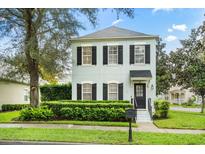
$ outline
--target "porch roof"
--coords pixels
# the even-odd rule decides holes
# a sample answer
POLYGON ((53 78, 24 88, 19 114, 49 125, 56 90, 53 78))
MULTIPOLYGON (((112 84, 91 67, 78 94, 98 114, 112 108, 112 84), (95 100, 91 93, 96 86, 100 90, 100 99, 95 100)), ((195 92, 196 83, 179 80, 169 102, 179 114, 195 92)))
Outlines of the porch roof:
POLYGON ((149 70, 131 70, 130 73, 130 78, 151 78, 152 76, 151 71, 149 70))

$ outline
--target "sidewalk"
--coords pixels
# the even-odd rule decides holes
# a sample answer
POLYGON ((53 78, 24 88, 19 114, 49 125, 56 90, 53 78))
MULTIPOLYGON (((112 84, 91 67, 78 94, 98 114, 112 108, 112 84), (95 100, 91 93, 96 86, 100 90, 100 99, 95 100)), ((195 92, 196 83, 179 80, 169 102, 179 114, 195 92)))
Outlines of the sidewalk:
MULTIPOLYGON (((96 130, 100 130, 123 131, 128 131, 128 127, 120 127, 102 126, 88 126, 80 125, 62 124, 0 124, 0 128, 52 128, 57 129, 55 128, 70 129, 83 129, 96 130)), ((138 123, 138 128, 133 128, 133 131, 142 132, 147 132, 164 133, 169 133, 186 134, 199 134, 204 133, 205 135, 205 130, 196 130, 178 129, 165 129, 157 128, 153 123, 149 122, 150 123, 138 123)))
POLYGON ((170 110, 179 111, 193 112, 199 112, 202 110, 199 108, 186 108, 179 106, 175 106, 177 107, 170 107, 170 110))

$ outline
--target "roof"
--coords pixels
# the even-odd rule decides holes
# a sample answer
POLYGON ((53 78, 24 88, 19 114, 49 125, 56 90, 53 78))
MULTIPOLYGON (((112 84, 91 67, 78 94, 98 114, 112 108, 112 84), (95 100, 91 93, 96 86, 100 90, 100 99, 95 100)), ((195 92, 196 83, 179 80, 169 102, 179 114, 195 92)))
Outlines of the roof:
POLYGON ((153 38, 158 38, 158 36, 154 35, 147 34, 143 33, 130 30, 114 26, 113 26, 106 28, 90 34, 75 38, 71 39, 74 40, 79 40, 96 39, 101 39, 118 38, 144 38, 142 37, 146 38, 148 37, 153 38))
POLYGON ((151 71, 149 70, 131 70, 130 73, 130 77, 152 77, 151 71))
POLYGON ((27 83, 23 82, 11 79, 1 78, 0 76, 0 83, 1 81, 6 82, 15 83, 25 85, 30 85, 27 83))

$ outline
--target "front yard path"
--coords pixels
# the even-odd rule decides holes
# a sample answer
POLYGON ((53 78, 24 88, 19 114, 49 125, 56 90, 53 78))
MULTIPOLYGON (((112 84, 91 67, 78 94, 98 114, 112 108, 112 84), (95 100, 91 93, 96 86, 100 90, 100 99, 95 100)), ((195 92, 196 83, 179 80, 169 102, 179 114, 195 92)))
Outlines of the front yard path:
MULTIPOLYGON (((128 131, 128 127, 118 127, 94 126, 84 126, 80 125, 62 124, 0 124, 0 128, 51 128, 69 129, 78 129, 95 130, 100 130, 117 131, 128 131)), ((140 132, 148 132, 163 133, 167 133, 184 134, 198 134, 205 133, 205 130, 198 130, 180 129, 164 129, 158 128, 152 123, 138 123, 139 127, 138 128, 134 128, 133 126, 133 131, 140 132)))

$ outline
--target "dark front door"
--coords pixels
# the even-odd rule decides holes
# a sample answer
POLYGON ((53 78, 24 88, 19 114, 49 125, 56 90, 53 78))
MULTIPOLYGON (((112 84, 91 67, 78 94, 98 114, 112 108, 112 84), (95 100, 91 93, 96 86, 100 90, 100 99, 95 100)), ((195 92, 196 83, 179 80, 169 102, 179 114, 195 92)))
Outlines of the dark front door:
POLYGON ((142 83, 138 84, 134 84, 134 91, 135 99, 137 103, 137 108, 141 109, 145 109, 146 107, 146 84, 142 83))

